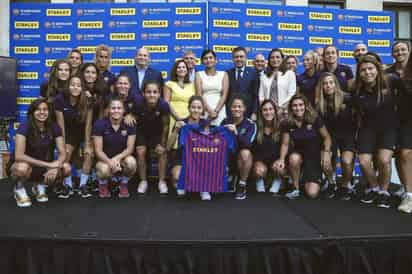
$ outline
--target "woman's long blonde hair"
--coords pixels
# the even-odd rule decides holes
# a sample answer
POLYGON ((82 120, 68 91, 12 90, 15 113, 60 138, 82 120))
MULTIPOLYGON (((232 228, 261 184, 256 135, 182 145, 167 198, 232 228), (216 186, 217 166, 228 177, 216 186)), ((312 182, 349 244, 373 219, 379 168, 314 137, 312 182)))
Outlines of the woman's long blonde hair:
POLYGON ((332 96, 333 96, 332 105, 335 116, 337 116, 343 107, 344 101, 344 94, 336 77, 333 73, 327 72, 323 73, 318 81, 315 91, 316 91, 315 103, 315 107, 319 113, 323 116, 327 113, 328 101, 324 92, 323 86, 325 81, 327 77, 332 77, 335 85, 335 90, 332 96))

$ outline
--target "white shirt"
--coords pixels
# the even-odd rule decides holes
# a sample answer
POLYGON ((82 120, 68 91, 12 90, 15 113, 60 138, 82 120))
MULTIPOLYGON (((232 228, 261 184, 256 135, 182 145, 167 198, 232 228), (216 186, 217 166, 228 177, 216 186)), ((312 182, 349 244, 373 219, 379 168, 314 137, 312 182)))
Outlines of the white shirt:
MULTIPOLYGON (((282 74, 279 70, 277 73, 278 100, 279 106, 282 107, 286 107, 290 100, 292 96, 296 94, 296 76, 294 72, 289 70, 282 74)), ((272 82, 275 74, 273 74, 269 78, 265 73, 260 79, 260 83, 258 95, 259 97, 259 103, 266 99, 270 99, 270 94, 272 82)))

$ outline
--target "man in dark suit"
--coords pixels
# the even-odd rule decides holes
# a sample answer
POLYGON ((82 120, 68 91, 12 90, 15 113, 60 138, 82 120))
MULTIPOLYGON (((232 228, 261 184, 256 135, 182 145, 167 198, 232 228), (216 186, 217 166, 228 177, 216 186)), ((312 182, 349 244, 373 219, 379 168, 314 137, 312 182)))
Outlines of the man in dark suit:
POLYGON ((246 49, 242 47, 238 47, 233 49, 232 54, 232 59, 235 67, 228 70, 227 71, 229 79, 229 90, 228 99, 226 105, 227 115, 230 116, 230 109, 229 105, 233 96, 239 94, 245 99, 246 107, 246 117, 256 120, 256 116, 258 107, 258 97, 257 93, 258 89, 257 82, 257 75, 256 71, 252 68, 246 67, 247 55, 246 49))
POLYGON ((149 51, 145 48, 139 48, 136 54, 135 61, 135 66, 131 67, 127 67, 121 70, 121 73, 125 73, 129 76, 131 83, 131 92, 138 95, 142 95, 142 90, 144 81, 153 80, 160 83, 162 88, 164 82, 162 77, 161 72, 149 67, 150 61, 150 55, 149 51))

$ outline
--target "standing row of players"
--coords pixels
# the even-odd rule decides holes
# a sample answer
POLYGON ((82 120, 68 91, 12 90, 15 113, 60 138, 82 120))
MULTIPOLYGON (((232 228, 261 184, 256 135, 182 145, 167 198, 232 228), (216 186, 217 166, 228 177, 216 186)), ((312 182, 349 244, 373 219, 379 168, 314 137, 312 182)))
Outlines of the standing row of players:
MULTIPOLYGON (((246 199, 246 183, 254 177, 258 191, 265 191, 264 179, 271 170, 275 175, 269 191, 277 193, 280 182, 279 177, 289 173, 293 187, 286 197, 295 198, 303 193, 312 198, 318 197, 321 187, 322 171, 326 178, 325 189, 332 195, 336 189, 334 174, 338 152, 341 156, 343 176, 338 192, 345 199, 350 199, 353 192, 351 181, 355 153, 359 154, 360 164, 368 186, 361 200, 365 203, 375 203, 381 207, 390 207, 388 187, 390 180, 392 155, 397 151, 397 167, 406 192, 398 210, 412 212, 412 153, 412 116, 410 112, 411 93, 409 82, 412 66, 412 61, 408 62, 410 47, 405 41, 393 44, 394 63, 384 71, 379 56, 367 50, 365 45, 358 45, 354 51, 357 62, 356 78, 349 67, 338 63, 338 49, 328 45, 320 51, 308 51, 303 58, 304 73, 297 75, 292 66, 297 63, 295 57, 285 57, 280 49, 274 49, 268 54, 267 66, 262 54, 255 56, 254 68, 246 67, 247 53, 243 47, 234 48, 232 55, 234 67, 225 72, 216 70, 217 58, 213 51, 205 50, 200 58, 206 70, 194 72, 195 58, 193 52, 186 52, 183 59, 176 61, 171 71, 171 80, 163 84, 161 73, 149 66, 150 54, 144 47, 136 52, 136 66, 126 68, 116 77, 109 71, 110 49, 104 46, 97 47, 95 63, 82 63, 81 51, 73 50, 67 60, 57 60, 51 70, 49 80, 42 86, 40 99, 31 105, 26 123, 21 125, 16 135, 16 151, 10 175, 16 184, 15 195, 18 206, 29 206, 31 202, 23 183, 30 178, 35 181, 33 191, 38 201, 47 201, 46 185, 59 177, 64 177, 64 190, 59 197, 66 198, 72 194, 73 184, 69 172, 73 154, 80 145, 84 145, 83 162, 80 180, 80 194, 84 197, 90 196, 86 186, 95 158, 100 197, 109 197, 108 180, 117 180, 120 184, 119 197, 129 197, 127 182, 137 169, 140 180, 137 192, 143 194, 148 190, 146 156, 152 150, 158 157, 159 193, 168 193, 166 178, 168 149, 174 166, 171 178, 175 183, 179 172, 179 155, 174 139, 183 123, 198 123, 202 117, 208 126, 224 125, 237 136, 238 150, 236 162, 238 177, 236 199, 246 199), (59 147, 57 161, 53 155, 54 143, 59 147)), ((211 199, 210 193, 200 193, 203 200, 211 199)))

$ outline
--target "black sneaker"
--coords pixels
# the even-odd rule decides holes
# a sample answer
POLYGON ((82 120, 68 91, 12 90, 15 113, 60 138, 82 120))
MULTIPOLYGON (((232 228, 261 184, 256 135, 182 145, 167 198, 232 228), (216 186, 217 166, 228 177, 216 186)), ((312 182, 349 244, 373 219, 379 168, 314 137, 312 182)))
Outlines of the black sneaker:
POLYGON ((73 195, 74 194, 73 189, 72 187, 67 186, 63 186, 62 191, 58 196, 58 198, 61 198, 66 199, 73 195))
POLYGON ((247 193, 246 186, 241 185, 240 184, 237 188, 235 196, 236 201, 237 200, 243 200, 247 198, 247 193))
POLYGON ((84 186, 80 186, 79 189, 78 193, 80 197, 81 196, 83 198, 87 198, 92 196, 92 195, 89 191, 87 185, 82 185, 84 186))
POLYGON ((391 197, 390 195, 382 194, 378 194, 375 202, 377 207, 384 208, 389 208, 391 207, 390 202, 391 197))
POLYGON ((329 183, 324 193, 326 198, 329 198, 330 199, 335 197, 337 188, 336 184, 330 183, 329 183))
POLYGON ((350 189, 346 187, 339 187, 336 194, 340 200, 344 200, 346 201, 351 200, 353 195, 353 191, 350 189))
POLYGON ((369 191, 369 192, 364 194, 364 195, 360 200, 361 202, 366 204, 370 204, 374 203, 378 196, 378 193, 374 191, 369 191))

